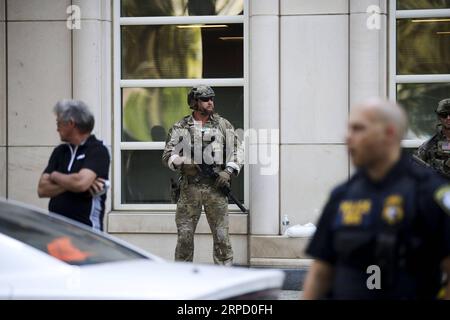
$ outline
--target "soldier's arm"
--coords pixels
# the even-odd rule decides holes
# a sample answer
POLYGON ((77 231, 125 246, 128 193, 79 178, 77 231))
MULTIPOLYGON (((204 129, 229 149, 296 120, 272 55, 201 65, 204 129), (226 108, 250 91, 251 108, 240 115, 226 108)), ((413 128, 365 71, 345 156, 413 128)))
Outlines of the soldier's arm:
POLYGON ((173 170, 173 169, 174 168, 169 165, 169 159, 172 159, 171 163, 173 160, 173 156, 172 152, 173 152, 175 146, 175 142, 173 138, 173 127, 169 130, 168 135, 166 141, 165 148, 163 152, 162 158, 162 162, 164 166, 169 168, 173 170))
POLYGON ((173 127, 169 130, 165 143, 165 147, 163 151, 162 158, 162 164, 166 167, 168 167, 168 159, 170 158, 174 145, 173 147, 173 143, 171 140, 172 133, 173 129, 173 127))
POLYGON ((166 141, 165 149, 164 149, 162 157, 162 162, 164 166, 176 172, 180 168, 176 165, 182 162, 182 155, 184 148, 183 147, 187 142, 188 138, 186 135, 185 130, 174 125, 169 131, 166 141))
POLYGON ((436 136, 435 134, 434 136, 429 139, 425 142, 416 150, 415 155, 424 161, 427 162, 430 160, 430 149, 435 142, 436 136))
POLYGON ((234 175, 238 175, 244 163, 244 151, 242 143, 234 128, 230 122, 225 121, 226 135, 226 161, 225 166, 233 169, 234 175))
POLYGON ((428 153, 427 142, 426 142, 418 148, 414 154, 419 158, 424 161, 428 161, 428 153))

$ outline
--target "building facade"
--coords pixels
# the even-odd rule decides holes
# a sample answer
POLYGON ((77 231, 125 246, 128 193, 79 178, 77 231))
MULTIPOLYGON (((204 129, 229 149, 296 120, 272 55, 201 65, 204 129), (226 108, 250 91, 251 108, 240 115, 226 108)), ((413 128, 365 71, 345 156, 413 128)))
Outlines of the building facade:
MULTIPOLYGON (((282 237, 280 230, 280 219, 287 214, 292 225, 316 221, 332 187, 348 178, 353 171, 346 151, 345 134, 349 110, 356 102, 371 96, 388 96, 403 103, 408 112, 411 128, 404 143, 405 148, 415 148, 433 133, 435 117, 433 111, 439 100, 450 96, 450 2, 445 0, 219 0, 215 1, 159 0, 0 0, 0 196, 46 208, 47 200, 37 198, 37 183, 52 150, 59 143, 52 107, 61 98, 82 99, 91 107, 96 117, 95 133, 110 148, 112 159, 112 189, 108 195, 106 231, 170 260, 173 256, 176 242, 175 207, 168 199, 171 173, 161 165, 160 159, 166 134, 172 123, 190 112, 184 97, 190 86, 203 82, 214 87, 217 94, 217 110, 243 131, 247 157, 243 172, 232 188, 250 210, 249 214, 241 214, 235 205, 230 205, 230 229, 236 264, 244 265, 296 267, 309 263, 302 250, 309 239, 282 237)), ((203 215, 197 229, 194 261, 212 263, 212 238, 206 219, 203 215)))

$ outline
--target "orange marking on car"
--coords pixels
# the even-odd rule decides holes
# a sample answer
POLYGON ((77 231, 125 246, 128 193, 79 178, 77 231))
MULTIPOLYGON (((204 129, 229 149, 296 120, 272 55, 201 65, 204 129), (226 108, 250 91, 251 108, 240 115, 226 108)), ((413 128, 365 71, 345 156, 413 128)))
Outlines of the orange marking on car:
POLYGON ((47 249, 49 254, 54 257, 60 260, 68 262, 79 261, 83 261, 93 254, 89 252, 84 252, 82 251, 72 244, 70 237, 59 237, 47 244, 47 249))

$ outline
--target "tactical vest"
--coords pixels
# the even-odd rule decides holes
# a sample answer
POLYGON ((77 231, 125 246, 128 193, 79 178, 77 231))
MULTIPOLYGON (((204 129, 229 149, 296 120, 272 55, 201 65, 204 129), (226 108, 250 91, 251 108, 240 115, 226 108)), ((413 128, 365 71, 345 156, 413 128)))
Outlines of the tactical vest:
MULTIPOLYGON (((340 227, 336 230, 334 242, 335 250, 339 258, 336 264, 334 290, 338 298, 345 299, 354 297, 346 297, 346 287, 350 288, 348 292, 354 295, 358 290, 360 299, 381 297, 386 298, 414 298, 418 292, 423 292, 422 288, 424 284, 417 280, 420 272, 419 266, 425 262, 417 259, 426 256, 423 241, 413 232, 418 214, 418 186, 422 177, 419 173, 411 172, 410 174, 404 175, 395 184, 396 189, 403 190, 403 194, 408 194, 408 200, 403 203, 403 207, 395 207, 395 200, 390 207, 386 205, 386 198, 380 198, 378 194, 372 196, 376 212, 373 216, 374 220, 369 227, 352 228, 340 227), (366 281, 369 276, 366 272, 360 272, 373 265, 379 267, 381 271, 381 290, 367 290, 366 281), (400 223, 388 224, 382 217, 390 214, 389 210, 402 210, 403 219, 400 223), (385 203, 384 207, 380 205, 383 201, 385 203)), ((360 188, 357 182, 341 195, 341 201, 346 199, 346 195, 354 189, 360 188)))

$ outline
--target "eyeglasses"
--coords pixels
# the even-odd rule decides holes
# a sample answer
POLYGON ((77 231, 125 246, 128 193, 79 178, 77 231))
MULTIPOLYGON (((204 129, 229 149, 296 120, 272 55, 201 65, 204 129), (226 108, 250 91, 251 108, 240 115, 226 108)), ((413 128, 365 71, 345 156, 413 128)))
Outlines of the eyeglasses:
POLYGON ((447 118, 450 114, 450 112, 441 112, 443 113, 438 113, 438 116, 441 118, 447 118))
POLYGON ((207 102, 211 100, 212 101, 214 101, 214 97, 201 97, 198 99, 204 102, 207 102))
POLYGON ((65 121, 61 119, 57 119, 56 122, 57 127, 59 127, 64 126, 72 122, 74 120, 71 120, 65 121))

